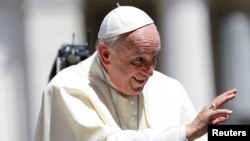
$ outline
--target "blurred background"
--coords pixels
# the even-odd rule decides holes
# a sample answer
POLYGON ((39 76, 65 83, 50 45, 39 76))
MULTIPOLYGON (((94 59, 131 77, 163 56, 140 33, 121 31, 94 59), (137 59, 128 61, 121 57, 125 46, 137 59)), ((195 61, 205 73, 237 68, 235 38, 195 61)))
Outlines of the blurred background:
POLYGON ((48 81, 54 61, 62 44, 72 43, 72 34, 75 34, 74 44, 88 44, 91 54, 95 51, 94 45, 101 22, 105 15, 111 10, 117 6, 117 2, 121 5, 131 5, 140 8, 148 13, 154 20, 160 32, 162 43, 162 50, 158 59, 158 65, 156 69, 180 81, 184 86, 188 92, 198 112, 205 104, 209 103, 211 99, 229 89, 234 88, 238 88, 238 94, 234 101, 231 101, 224 106, 231 109, 235 112, 225 124, 250 124, 250 14, 250 1, 246 0, 136 0, 24 0, 0 0, 0 116, 0 141, 32 141, 34 134, 41 104, 42 92, 48 81))

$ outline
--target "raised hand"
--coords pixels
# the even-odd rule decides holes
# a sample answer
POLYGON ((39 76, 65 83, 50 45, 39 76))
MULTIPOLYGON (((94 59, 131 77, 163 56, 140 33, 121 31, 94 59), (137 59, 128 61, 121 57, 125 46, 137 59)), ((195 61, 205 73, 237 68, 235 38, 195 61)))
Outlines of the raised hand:
POLYGON ((203 135, 207 132, 207 125, 210 124, 219 124, 224 122, 230 117, 228 116, 232 114, 232 110, 226 109, 220 109, 224 104, 231 100, 235 98, 237 91, 237 89, 231 89, 213 99, 211 103, 203 107, 196 117, 190 124, 186 125, 186 136, 189 141, 190 141, 202 136, 203 135))

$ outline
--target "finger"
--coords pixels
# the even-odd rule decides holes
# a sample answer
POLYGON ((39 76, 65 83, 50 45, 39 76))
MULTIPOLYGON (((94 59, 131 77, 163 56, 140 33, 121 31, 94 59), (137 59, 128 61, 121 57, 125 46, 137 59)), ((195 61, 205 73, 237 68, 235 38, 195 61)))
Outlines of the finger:
POLYGON ((225 115, 224 116, 220 116, 216 118, 212 121, 212 124, 219 124, 225 122, 227 119, 228 121, 229 116, 225 115))
POLYGON ((217 109, 212 111, 211 112, 211 116, 214 117, 221 115, 230 115, 234 112, 232 110, 226 109, 217 109))
POLYGON ((216 124, 223 122, 228 119, 229 115, 231 115, 233 111, 226 109, 218 109, 213 111, 212 110, 210 118, 209 122, 210 121, 209 123, 216 124))
POLYGON ((213 100, 214 102, 217 106, 218 107, 220 107, 229 101, 235 98, 237 91, 237 89, 232 89, 218 96, 213 100))

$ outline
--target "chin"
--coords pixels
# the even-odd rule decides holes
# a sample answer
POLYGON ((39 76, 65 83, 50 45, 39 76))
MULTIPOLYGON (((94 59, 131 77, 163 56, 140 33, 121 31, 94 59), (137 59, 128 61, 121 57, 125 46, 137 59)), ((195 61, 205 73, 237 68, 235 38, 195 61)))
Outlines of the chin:
POLYGON ((129 96, 134 96, 142 94, 140 93, 132 93, 128 94, 125 95, 129 96))
POLYGON ((142 93, 143 89, 143 87, 135 89, 133 89, 131 93, 131 95, 138 95, 142 93))
POLYGON ((126 95, 138 95, 142 93, 144 86, 139 87, 134 88, 132 87, 120 89, 122 90, 120 91, 126 95))

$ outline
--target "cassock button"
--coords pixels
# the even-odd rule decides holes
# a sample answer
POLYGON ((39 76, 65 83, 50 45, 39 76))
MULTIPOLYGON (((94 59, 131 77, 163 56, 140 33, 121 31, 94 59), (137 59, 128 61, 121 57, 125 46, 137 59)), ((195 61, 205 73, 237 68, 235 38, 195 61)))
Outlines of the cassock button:
POLYGON ((135 103, 133 99, 130 103, 132 105, 135 103))
POLYGON ((135 121, 133 120, 135 120, 135 116, 131 116, 131 120, 135 121))

